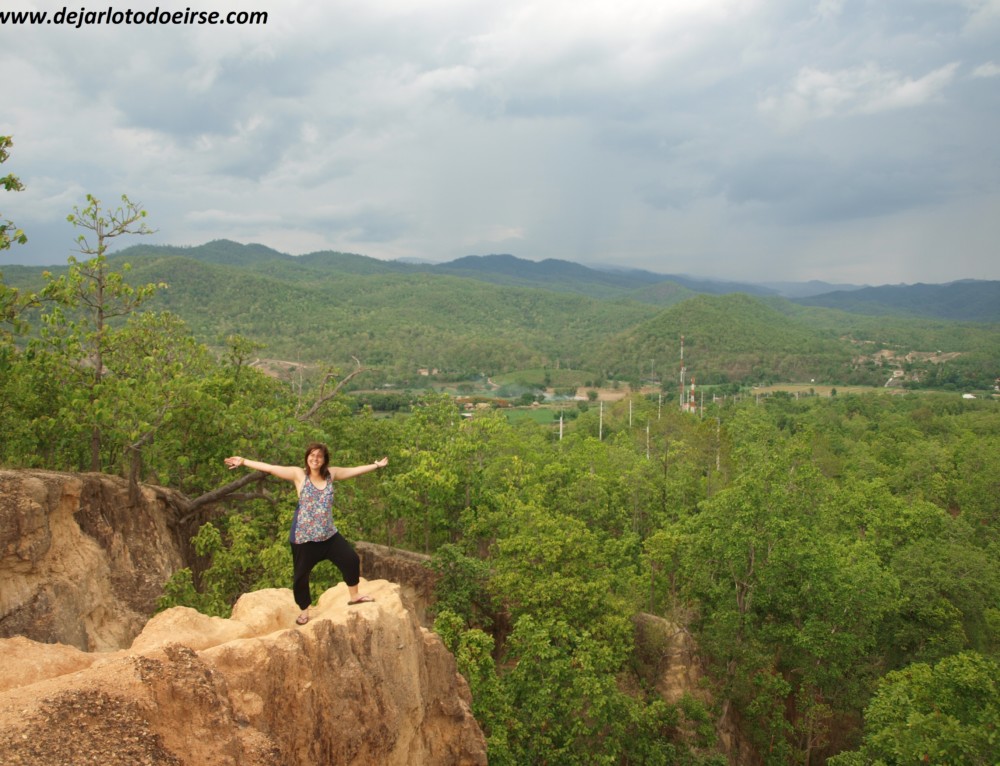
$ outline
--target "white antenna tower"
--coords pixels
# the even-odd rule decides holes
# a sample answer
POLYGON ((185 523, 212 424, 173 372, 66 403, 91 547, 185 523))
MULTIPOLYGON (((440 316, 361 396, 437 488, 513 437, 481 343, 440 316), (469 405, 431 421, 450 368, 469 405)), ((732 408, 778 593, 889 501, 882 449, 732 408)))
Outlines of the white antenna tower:
POLYGON ((682 411, 685 409, 685 376, 684 353, 684 336, 681 334, 680 343, 680 379, 679 404, 682 411))

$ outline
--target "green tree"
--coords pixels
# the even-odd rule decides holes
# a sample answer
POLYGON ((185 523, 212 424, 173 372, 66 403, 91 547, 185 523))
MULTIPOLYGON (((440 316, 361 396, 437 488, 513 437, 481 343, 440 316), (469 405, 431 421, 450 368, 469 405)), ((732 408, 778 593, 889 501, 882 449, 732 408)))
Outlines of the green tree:
POLYGON ((1000 635, 995 634, 996 626, 991 623, 991 615, 1000 603, 1000 578, 995 559, 960 536, 963 530, 953 528, 960 523, 949 518, 945 534, 940 537, 923 537, 900 549, 892 562, 892 568, 901 585, 902 600, 898 612, 887 626, 890 666, 899 667, 914 661, 933 662, 966 649, 987 652, 1000 641, 1000 635))
POLYGON ((1000 749, 1000 664, 975 652, 964 652, 944 659, 934 665, 917 663, 886 675, 865 711, 864 740, 860 750, 839 755, 829 760, 830 766, 905 766, 911 764, 936 763, 958 766, 992 766, 1000 749))
POLYGON ((519 762, 511 750, 510 733, 516 718, 508 688, 498 674, 494 658, 495 640, 491 635, 477 628, 467 629, 465 621, 453 612, 443 608, 434 621, 434 629, 455 657, 459 671, 468 682, 473 700, 473 712, 486 737, 490 763, 515 765, 519 762))
POLYGON ((459 413, 453 401, 445 395, 427 396, 404 423, 400 444, 392 451, 398 459, 391 478, 386 481, 392 503, 398 517, 406 522, 408 544, 429 553, 437 545, 451 540, 461 501, 459 478, 455 469, 455 438, 459 431, 459 413))
POLYGON ((522 614, 544 614, 553 619, 562 619, 572 625, 586 626, 589 631, 610 641, 621 639, 623 608, 622 594, 631 591, 635 575, 634 567, 630 565, 627 546, 592 532, 583 521, 530 506, 508 509, 516 528, 496 541, 493 551, 493 573, 490 584, 496 598, 500 600, 515 619, 522 614), (604 566, 596 567, 594 562, 602 562, 604 566))
POLYGON ((166 459, 152 466, 163 480, 168 480, 199 455, 186 453, 181 446, 184 436, 176 431, 176 425, 186 432, 191 419, 216 417, 216 400, 205 392, 205 384, 210 379, 214 362, 206 348, 194 340, 181 320, 173 315, 145 312, 132 315, 122 327, 109 330, 106 337, 107 349, 103 359, 106 374, 102 382, 101 397, 114 403, 115 418, 103 430, 102 438, 115 447, 120 460, 127 465, 133 499, 138 491, 138 483, 142 477, 144 457, 153 453, 156 440, 168 442, 157 446, 166 459), (195 418, 185 417, 185 410, 196 414, 195 418))
MULTIPOLYGON (((4 282, 2 273, 0 273, 0 322, 12 325, 16 331, 24 328, 19 319, 20 313, 27 307, 37 302, 36 296, 22 294, 20 290, 10 287, 4 282)), ((0 216, 0 251, 9 250, 13 244, 26 244, 27 235, 11 221, 0 216)), ((23 191, 23 185, 19 179, 11 173, 0 178, 0 183, 6 191, 23 191)), ((0 135, 0 165, 9 160, 9 149, 13 143, 11 137, 0 135)), ((4 334, 0 331, 0 341, 4 334)))
POLYGON ((743 412, 737 419, 739 431, 734 448, 736 476, 731 485, 706 500, 687 526, 687 543, 681 557, 687 597, 700 605, 702 614, 698 625, 701 643, 712 659, 723 695, 733 700, 744 715, 755 719, 754 736, 768 764, 799 759, 808 764, 812 751, 821 745, 833 712, 851 712, 864 691, 876 649, 876 636, 885 616, 897 606, 898 585, 866 542, 839 539, 824 529, 830 486, 811 462, 806 439, 789 438, 769 424, 767 413, 743 412))
POLYGON ((24 352, 13 345, 0 344, 0 434, 0 463, 20 467, 45 467, 58 469, 78 466, 77 444, 71 425, 60 415, 70 398, 70 389, 64 384, 62 368, 51 355, 31 348, 24 352))
POLYGON ((1000 417, 995 413, 982 412, 977 419, 976 427, 982 429, 978 434, 970 429, 964 432, 954 454, 957 475, 955 482, 955 507, 973 532, 979 545, 984 548, 991 546, 995 552, 1000 550, 1000 417))
POLYGON ((70 255, 68 272, 57 279, 51 278, 43 294, 74 314, 74 319, 61 309, 53 311, 47 316, 52 338, 62 342, 62 349, 82 380, 85 396, 80 405, 90 430, 90 471, 100 471, 102 466, 101 455, 102 432, 115 420, 114 410, 101 394, 105 376, 105 360, 110 348, 109 337, 112 319, 129 316, 147 299, 166 284, 131 285, 124 279, 131 266, 125 264, 120 271, 112 269, 107 258, 107 251, 115 239, 128 235, 153 233, 145 224, 146 211, 123 195, 121 207, 105 211, 99 199, 87 194, 87 206, 68 215, 69 222, 87 232, 76 237, 80 252, 89 258, 83 262, 70 255))
MULTIPOLYGON (((13 243, 24 244, 28 241, 23 230, 16 228, 12 221, 0 218, 0 250, 8 250, 13 243)), ((0 183, 6 191, 23 191, 23 185, 19 179, 11 173, 0 178, 0 183)), ((9 158, 9 149, 13 144, 12 137, 0 135, 0 164, 5 163, 9 158)))

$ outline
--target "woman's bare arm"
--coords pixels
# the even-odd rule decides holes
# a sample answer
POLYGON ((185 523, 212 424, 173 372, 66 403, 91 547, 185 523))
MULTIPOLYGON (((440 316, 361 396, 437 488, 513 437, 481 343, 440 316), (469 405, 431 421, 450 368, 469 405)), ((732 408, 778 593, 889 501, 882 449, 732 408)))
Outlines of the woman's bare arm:
POLYGON ((300 487, 304 480, 305 474, 304 470, 297 466, 278 466, 244 458, 240 456, 233 456, 225 459, 225 464, 231 469, 243 466, 255 470, 271 474, 279 478, 294 482, 296 487, 300 487))
POLYGON ((338 467, 330 466, 329 468, 331 475, 334 480, 343 480, 353 478, 374 471, 387 465, 389 460, 386 456, 374 462, 365 465, 350 467, 338 467))

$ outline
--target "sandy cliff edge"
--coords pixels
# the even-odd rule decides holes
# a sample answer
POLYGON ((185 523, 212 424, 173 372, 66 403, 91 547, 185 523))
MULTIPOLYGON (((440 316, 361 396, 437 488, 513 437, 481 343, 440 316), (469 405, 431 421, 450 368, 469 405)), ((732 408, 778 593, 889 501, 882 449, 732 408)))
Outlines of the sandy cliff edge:
POLYGON ((377 601, 348 607, 348 592, 343 584, 325 592, 311 611, 312 618, 306 626, 294 625, 299 611, 288 589, 269 589, 243 595, 229 619, 213 618, 183 607, 167 610, 149 621, 127 650, 93 655, 64 645, 38 644, 22 637, 0 640, 0 749, 7 764, 154 764, 258 766, 280 764, 486 764, 485 739, 471 714, 469 689, 439 637, 423 628, 403 602, 398 585, 381 580, 362 581, 361 590, 377 601))

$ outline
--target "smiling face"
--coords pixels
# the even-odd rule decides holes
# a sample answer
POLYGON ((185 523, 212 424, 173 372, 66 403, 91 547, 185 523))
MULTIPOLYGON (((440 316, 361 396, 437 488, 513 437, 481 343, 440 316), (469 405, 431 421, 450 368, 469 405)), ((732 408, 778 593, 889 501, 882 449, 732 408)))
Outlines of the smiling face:
POLYGON ((317 443, 311 445, 306 449, 305 456, 305 465, 307 470, 310 475, 324 478, 328 477, 329 452, 326 445, 317 443))

